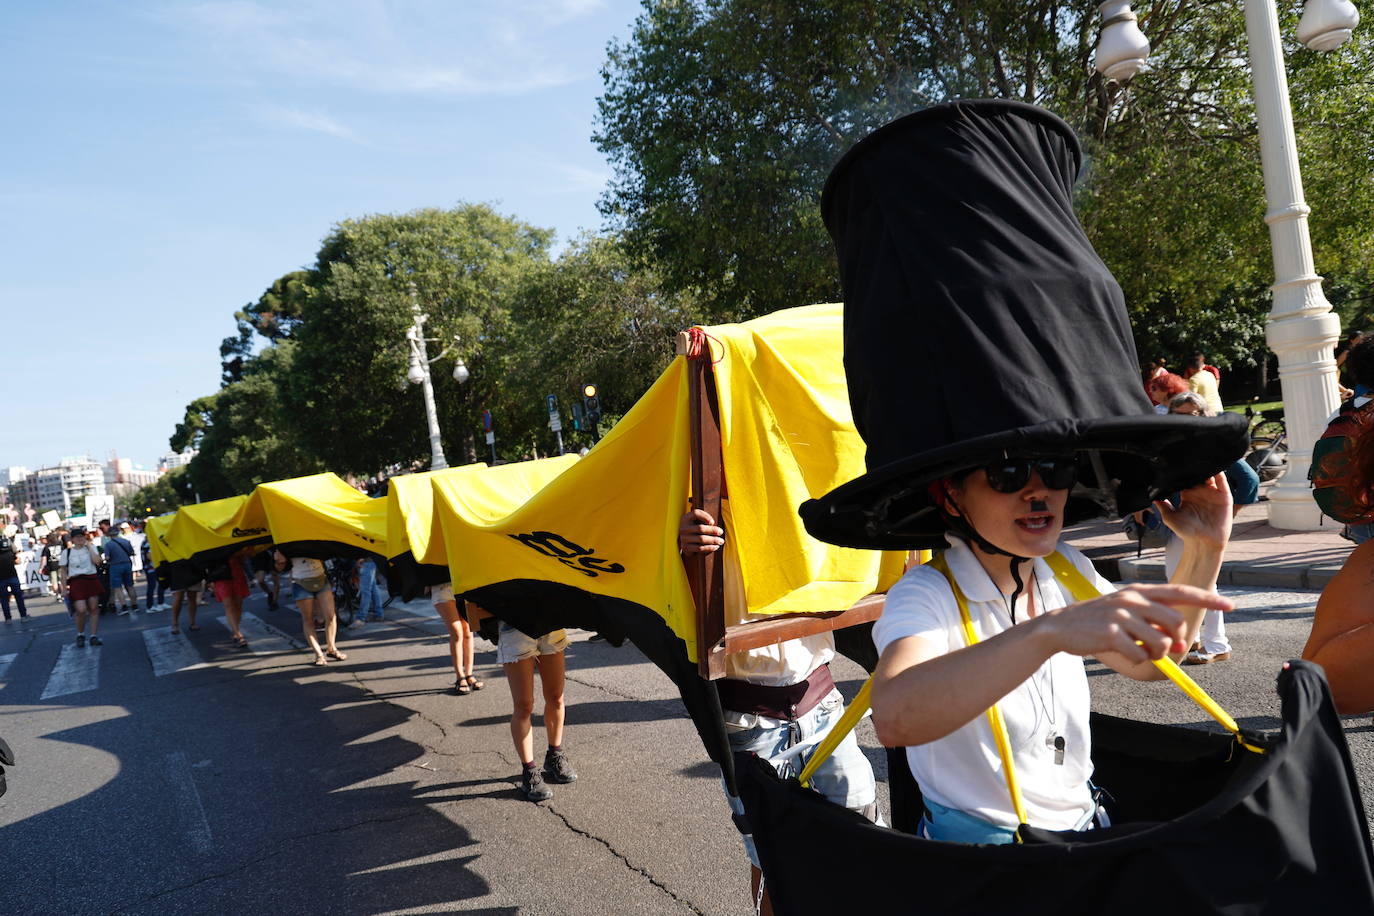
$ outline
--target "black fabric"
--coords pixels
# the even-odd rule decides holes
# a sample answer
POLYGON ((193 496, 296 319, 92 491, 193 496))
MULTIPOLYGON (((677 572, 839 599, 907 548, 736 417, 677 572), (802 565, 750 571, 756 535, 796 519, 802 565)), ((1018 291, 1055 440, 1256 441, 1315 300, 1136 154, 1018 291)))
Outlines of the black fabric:
POLYGON ((407 551, 388 560, 386 568, 389 582, 395 582, 403 600, 410 601, 419 596, 425 588, 443 584, 450 581, 451 575, 448 566, 432 564, 423 564, 418 562, 411 551, 407 551))
POLYGON ((823 217, 837 248, 845 303, 844 359, 854 420, 867 445, 867 474, 802 507, 802 517, 813 536, 842 546, 886 548, 943 547, 944 520, 932 504, 925 485, 941 477, 1005 455, 1078 454, 1082 488, 1067 510, 1066 523, 1144 508, 1153 497, 1199 483, 1240 457, 1246 446, 1244 417, 1168 417, 1153 413, 1136 373, 1136 354, 1120 288, 1093 249, 1074 214, 1071 194, 1080 159, 1078 143, 1066 123, 1043 109, 1015 102, 978 100, 937 105, 886 125, 850 149, 830 174, 822 200, 823 217))
POLYGON ((787 779, 756 757, 741 755, 736 765, 740 788, 776 913, 885 912, 894 899, 912 899, 911 909, 938 914, 1286 914, 1321 910, 1332 913, 1374 913, 1374 856, 1348 748, 1320 666, 1294 660, 1277 677, 1283 727, 1277 735, 1245 734, 1270 750, 1263 757, 1241 749, 1225 734, 1097 716, 1092 720, 1094 781, 1113 796, 1114 827, 1074 834, 1026 829, 1024 846, 978 846, 936 842, 880 827, 787 779), (824 843, 826 872, 843 880, 815 881, 814 850, 824 843))

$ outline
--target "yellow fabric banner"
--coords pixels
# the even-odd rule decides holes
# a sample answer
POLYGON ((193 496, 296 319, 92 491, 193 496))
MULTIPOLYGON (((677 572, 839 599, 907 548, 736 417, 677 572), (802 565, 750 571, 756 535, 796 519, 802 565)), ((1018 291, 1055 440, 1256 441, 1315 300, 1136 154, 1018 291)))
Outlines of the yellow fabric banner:
POLYGON ((251 498, 260 502, 267 527, 275 544, 286 544, 305 542, 331 542, 388 557, 387 500, 367 497, 331 472, 258 485, 251 498))
POLYGON ((148 540, 150 552, 154 567, 167 563, 188 558, 179 551, 174 543, 168 540, 167 535, 176 514, 172 513, 147 519, 145 534, 148 540))
POLYGON ((235 496, 182 507, 173 516, 161 545, 182 558, 199 561, 211 555, 217 558, 234 552, 234 547, 263 541, 268 535, 267 520, 256 494, 248 496, 235 496))
MULTIPOLYGON (((842 312, 837 304, 786 310, 745 324, 707 328, 722 412, 723 463, 730 496, 730 538, 738 555, 749 613, 759 614, 828 611, 849 607, 870 592, 885 590, 900 576, 905 555, 839 548, 810 539, 801 525, 796 506, 862 473, 864 448, 851 420, 842 364, 842 312)), ((634 407, 581 462, 537 491, 493 489, 481 495, 446 478, 432 481, 456 593, 523 578, 551 581, 643 605, 663 617, 695 661, 695 610, 676 543, 677 526, 688 500, 690 440, 686 359, 678 358, 634 407)))

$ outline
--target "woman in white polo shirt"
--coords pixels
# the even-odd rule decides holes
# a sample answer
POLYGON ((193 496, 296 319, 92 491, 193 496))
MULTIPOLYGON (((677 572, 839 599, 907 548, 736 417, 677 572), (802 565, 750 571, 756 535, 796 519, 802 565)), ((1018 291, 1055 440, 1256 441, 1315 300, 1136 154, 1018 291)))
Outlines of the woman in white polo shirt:
POLYGON ((1230 531, 1231 501, 1224 474, 1183 492, 1179 508, 1156 502, 1165 523, 1184 541, 1184 557, 1171 585, 1129 585, 1116 592, 1078 551, 1059 541, 1069 489, 1078 475, 1073 455, 1006 457, 947 476, 931 486, 932 496, 951 528, 941 563, 913 568, 891 589, 873 635, 880 657, 873 684, 874 725, 884 746, 906 746, 908 763, 926 801, 923 835, 940 840, 983 844, 1012 842, 1018 823, 986 711, 996 703, 1005 724, 1027 820, 1033 826, 1056 830, 1090 829, 1098 812, 1090 783, 1089 690, 1082 657, 1093 656, 1116 671, 1143 681, 1164 677, 1151 662, 1167 654, 1177 661, 1186 654, 1208 608, 1229 609, 1231 602, 1214 593, 1215 578, 1230 531), (1044 559, 1057 550, 1104 595, 1072 604, 1044 559), (955 587, 963 594, 978 642, 968 645, 955 587))

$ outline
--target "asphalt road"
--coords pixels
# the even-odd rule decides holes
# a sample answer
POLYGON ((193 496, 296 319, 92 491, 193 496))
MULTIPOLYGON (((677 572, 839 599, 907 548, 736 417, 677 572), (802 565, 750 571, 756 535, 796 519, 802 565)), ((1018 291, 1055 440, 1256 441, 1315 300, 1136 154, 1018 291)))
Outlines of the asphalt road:
MULTIPOLYGON (((567 750, 581 777, 540 806, 515 793, 517 764, 508 733, 509 696, 490 645, 479 641, 478 668, 488 687, 465 698, 446 693, 452 679, 440 626, 422 602, 392 607, 389 621, 350 631, 341 643, 350 659, 319 670, 285 638, 299 632, 294 610, 267 613, 257 593, 249 602, 251 651, 235 650, 214 606, 185 641, 169 640, 167 613, 102 620, 103 647, 76 658, 66 611, 52 602, 35 602, 33 621, 0 626, 0 731, 20 757, 0 806, 0 848, 7 910, 17 913, 469 913, 743 914, 749 912, 746 862, 728 817, 717 779, 669 681, 630 647, 616 649, 574 630, 569 655, 567 750)), ((1256 728, 1278 725, 1273 676, 1305 641, 1316 593, 1227 589, 1242 602, 1229 627, 1237 652, 1231 661, 1189 670, 1237 719, 1256 728)), ((1130 682, 1092 667, 1095 708, 1150 721, 1216 726, 1170 685, 1130 682)), ((1347 732, 1367 803, 1374 797, 1374 747, 1366 717, 1347 719, 1347 732)), ((843 660, 835 668, 842 691, 852 696, 863 672, 843 660)), ((883 781, 885 762, 866 722, 859 736, 883 781)))

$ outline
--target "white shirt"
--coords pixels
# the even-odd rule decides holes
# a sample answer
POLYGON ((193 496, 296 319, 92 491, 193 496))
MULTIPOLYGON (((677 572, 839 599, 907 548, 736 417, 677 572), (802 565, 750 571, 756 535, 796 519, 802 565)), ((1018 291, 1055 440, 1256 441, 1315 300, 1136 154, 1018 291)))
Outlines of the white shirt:
POLYGON ((291 559, 291 577, 293 581, 297 582, 314 577, 322 577, 326 575, 326 571, 323 562, 317 558, 296 557, 291 559))
MULTIPOLYGON (((1092 775, 1089 726, 1090 696, 1082 658, 1058 652, 1033 675, 998 702, 1008 732, 1013 761, 1030 825, 1051 829, 1074 829, 1093 808, 1087 781, 1092 775), (1046 739, 1064 737, 1064 763, 1055 764, 1056 750, 1046 739)), ((1004 827, 1017 825, 1000 758, 986 714, 982 714, 944 738, 906 749, 908 764, 923 793, 940 805, 955 808, 1004 827)), ((965 647, 959 610, 949 584, 939 571, 922 565, 909 570, 889 592, 881 618, 874 624, 873 639, 880 654, 897 640, 918 635, 945 653, 965 647)), ((1005 599, 965 542, 951 535, 945 559, 969 602, 969 613, 981 642, 1012 626, 1005 599)), ((1071 603, 1044 561, 1036 558, 1026 591, 1034 590, 1038 615, 1071 603)), ((1115 590, 1077 550, 1061 542, 1057 549, 1103 593, 1115 590)))
POLYGON ((93 549, 89 545, 79 548, 70 548, 63 551, 59 565, 67 568, 68 576, 73 576, 93 574, 97 572, 96 564, 92 558, 93 549))

